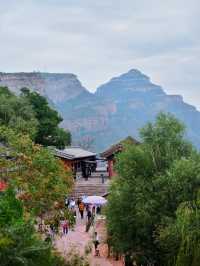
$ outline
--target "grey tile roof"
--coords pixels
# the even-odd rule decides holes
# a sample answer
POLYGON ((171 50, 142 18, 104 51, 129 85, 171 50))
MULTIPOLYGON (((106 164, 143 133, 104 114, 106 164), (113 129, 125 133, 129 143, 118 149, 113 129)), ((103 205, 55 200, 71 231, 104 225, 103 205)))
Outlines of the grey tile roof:
POLYGON ((68 147, 63 150, 59 150, 57 148, 55 151, 55 155, 59 157, 64 158, 71 160, 81 158, 85 158, 89 157, 96 156, 96 153, 93 153, 91 152, 78 147, 68 147))

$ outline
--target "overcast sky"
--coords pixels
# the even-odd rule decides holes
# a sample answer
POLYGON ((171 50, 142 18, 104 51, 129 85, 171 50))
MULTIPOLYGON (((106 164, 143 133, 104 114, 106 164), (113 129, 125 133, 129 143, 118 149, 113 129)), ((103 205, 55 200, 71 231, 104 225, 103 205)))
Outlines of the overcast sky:
POLYGON ((98 86, 113 77, 127 71, 132 68, 138 68, 150 77, 154 83, 161 84, 167 93, 183 94, 184 100, 195 105, 200 109, 200 0, 195 0, 0 0, 0 71, 7 72, 25 71, 68 72, 77 74, 83 85, 92 91, 98 86))

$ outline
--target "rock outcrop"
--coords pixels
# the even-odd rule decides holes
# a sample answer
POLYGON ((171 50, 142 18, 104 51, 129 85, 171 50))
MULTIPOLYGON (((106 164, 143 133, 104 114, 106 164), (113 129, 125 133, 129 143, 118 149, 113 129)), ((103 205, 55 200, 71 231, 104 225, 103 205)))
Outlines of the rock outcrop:
POLYGON ((47 73, 35 72, 29 73, 0 73, 0 86, 6 86, 16 93, 20 93, 20 88, 26 87, 36 91, 43 95, 48 97, 54 104, 57 104, 68 101, 68 100, 78 96, 81 92, 87 92, 87 90, 82 86, 80 82, 74 74, 47 73))

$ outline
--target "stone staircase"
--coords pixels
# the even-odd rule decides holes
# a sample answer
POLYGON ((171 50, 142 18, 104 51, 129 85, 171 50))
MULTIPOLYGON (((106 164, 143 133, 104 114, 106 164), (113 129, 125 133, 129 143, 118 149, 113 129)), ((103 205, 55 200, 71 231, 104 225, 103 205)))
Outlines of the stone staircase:
POLYGON ((92 195, 102 196, 106 194, 107 194, 109 186, 109 180, 106 179, 104 183, 102 185, 102 181, 101 178, 97 177, 91 177, 93 178, 89 178, 86 182, 86 180, 82 179, 76 181, 74 189, 71 195, 73 198, 77 199, 83 196, 94 196, 92 195))

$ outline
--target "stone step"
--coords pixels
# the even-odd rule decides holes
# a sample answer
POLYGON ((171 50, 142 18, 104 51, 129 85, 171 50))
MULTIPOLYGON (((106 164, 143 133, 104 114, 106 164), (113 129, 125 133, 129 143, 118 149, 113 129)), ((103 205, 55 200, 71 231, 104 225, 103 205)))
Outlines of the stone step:
POLYGON ((75 184, 75 188, 84 188, 82 189, 87 188, 92 188, 90 189, 95 188, 104 188, 105 186, 105 188, 109 186, 109 184, 75 184))
POLYGON ((109 183, 103 183, 105 184, 99 183, 101 184, 95 183, 77 183, 76 182, 75 187, 105 187, 109 186, 109 183))
MULTIPOLYGON (((81 178, 81 179, 76 180, 75 183, 78 184, 92 184, 90 185, 95 184, 102 184, 102 179, 98 178, 91 178, 87 180, 81 178)), ((105 180, 104 178, 104 184, 107 183, 111 182, 110 181, 110 180, 106 178, 105 180)))
POLYGON ((81 194, 79 193, 84 194, 88 194, 88 193, 93 195, 97 194, 101 193, 99 194, 103 193, 103 194, 107 192, 107 189, 99 189, 97 190, 75 190, 74 189, 73 194, 75 193, 76 194, 81 194))
POLYGON ((85 195, 90 196, 94 195, 101 196, 102 196, 108 192, 108 190, 109 184, 97 184, 91 183, 88 181, 86 181, 82 183, 77 182, 75 185, 74 189, 71 195, 73 197, 76 199, 85 195))

